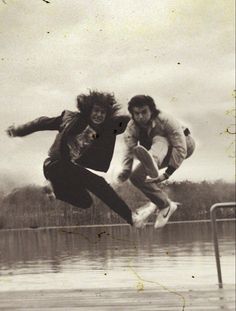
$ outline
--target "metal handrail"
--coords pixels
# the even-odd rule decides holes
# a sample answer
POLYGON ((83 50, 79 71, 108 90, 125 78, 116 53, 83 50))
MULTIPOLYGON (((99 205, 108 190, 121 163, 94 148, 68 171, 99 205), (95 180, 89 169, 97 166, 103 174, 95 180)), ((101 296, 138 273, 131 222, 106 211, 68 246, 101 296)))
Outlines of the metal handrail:
POLYGON ((211 220, 212 226, 212 230, 214 245, 215 254, 217 271, 218 275, 218 282, 219 288, 223 288, 223 284, 222 277, 220 259, 219 249, 217 232, 216 215, 216 209, 219 208, 229 208, 236 207, 236 202, 228 202, 226 203, 217 203, 211 206, 210 211, 211 220))

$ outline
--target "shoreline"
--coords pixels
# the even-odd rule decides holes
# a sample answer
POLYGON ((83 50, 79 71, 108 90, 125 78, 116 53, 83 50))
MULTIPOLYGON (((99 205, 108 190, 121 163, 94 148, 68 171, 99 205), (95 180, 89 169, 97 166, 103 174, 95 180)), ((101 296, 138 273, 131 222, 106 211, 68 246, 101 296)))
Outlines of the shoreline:
MULTIPOLYGON (((84 225, 78 225, 58 226, 38 227, 32 228, 28 227, 16 228, 6 228, 0 229, 0 232, 7 231, 26 231, 53 230, 57 229, 74 228, 91 228, 116 227, 120 227, 129 226, 132 230, 132 228, 129 224, 125 223, 124 224, 120 223, 122 224, 104 224, 84 225)), ((179 224, 206 223, 210 223, 211 221, 210 219, 206 219, 204 220, 195 220, 175 221, 171 221, 166 224, 168 225, 179 224)), ((225 218, 221 219, 216 219, 217 222, 221 222, 236 221, 236 218, 225 218)), ((153 221, 146 224, 149 226, 154 225, 153 221)), ((133 228, 134 229, 138 230, 139 229, 133 228)))

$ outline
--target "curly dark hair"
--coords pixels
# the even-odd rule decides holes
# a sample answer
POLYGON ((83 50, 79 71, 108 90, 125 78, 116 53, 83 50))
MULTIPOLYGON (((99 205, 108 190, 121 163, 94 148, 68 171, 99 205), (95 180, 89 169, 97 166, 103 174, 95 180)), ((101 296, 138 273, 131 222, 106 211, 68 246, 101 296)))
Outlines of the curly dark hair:
POLYGON ((137 95, 133 97, 132 97, 128 103, 128 109, 132 116, 133 112, 133 108, 136 107, 142 107, 146 105, 150 108, 153 117, 157 116, 160 111, 161 110, 158 110, 154 101, 153 98, 147 95, 137 95))
POLYGON ((105 121, 109 120, 109 119, 117 113, 120 108, 115 99, 114 94, 89 90, 89 94, 81 94, 77 96, 77 107, 78 109, 84 117, 85 119, 89 119, 94 104, 98 105, 105 109, 107 113, 105 121))

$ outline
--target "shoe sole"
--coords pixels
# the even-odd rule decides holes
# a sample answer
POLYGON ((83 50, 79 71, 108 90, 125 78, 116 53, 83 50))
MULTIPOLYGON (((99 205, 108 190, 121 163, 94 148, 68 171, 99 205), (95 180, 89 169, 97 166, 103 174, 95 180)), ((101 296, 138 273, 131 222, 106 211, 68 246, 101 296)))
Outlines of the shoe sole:
POLYGON ((168 211, 165 216, 164 214, 163 217, 164 218, 168 218, 169 221, 169 219, 176 210, 177 210, 178 206, 177 206, 171 210, 171 209, 170 207, 168 211))
MULTIPOLYGON (((165 216, 163 214, 163 219, 167 221, 160 227, 156 227, 156 223, 155 221, 154 228, 156 229, 160 229, 164 227, 168 222, 173 213, 176 211, 179 205, 180 204, 176 205, 176 206, 171 212, 171 208, 169 208, 169 209, 165 216)), ((159 214, 157 217, 158 219, 159 214)))
POLYGON ((137 146, 134 152, 137 158, 143 165, 148 176, 152 178, 157 178, 159 175, 158 169, 156 163, 155 163, 153 158, 147 150, 142 146, 137 146))
POLYGON ((154 213, 157 207, 155 206, 151 207, 153 208, 148 208, 148 209, 144 207, 139 208, 136 212, 137 214, 137 216, 141 217, 141 219, 134 221, 134 224, 136 228, 144 228, 146 225, 147 220, 151 215, 152 214, 154 213))

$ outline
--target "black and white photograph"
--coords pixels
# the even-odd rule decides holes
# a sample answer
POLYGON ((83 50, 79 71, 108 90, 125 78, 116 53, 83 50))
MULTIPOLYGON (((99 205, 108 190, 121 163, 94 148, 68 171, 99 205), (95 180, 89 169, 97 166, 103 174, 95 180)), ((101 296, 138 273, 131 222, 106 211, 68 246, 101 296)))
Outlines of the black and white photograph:
POLYGON ((235 97, 235 1, 229 0, 0 0, 0 122, 0 310, 5 311, 178 311, 235 310, 235 133, 235 97))

